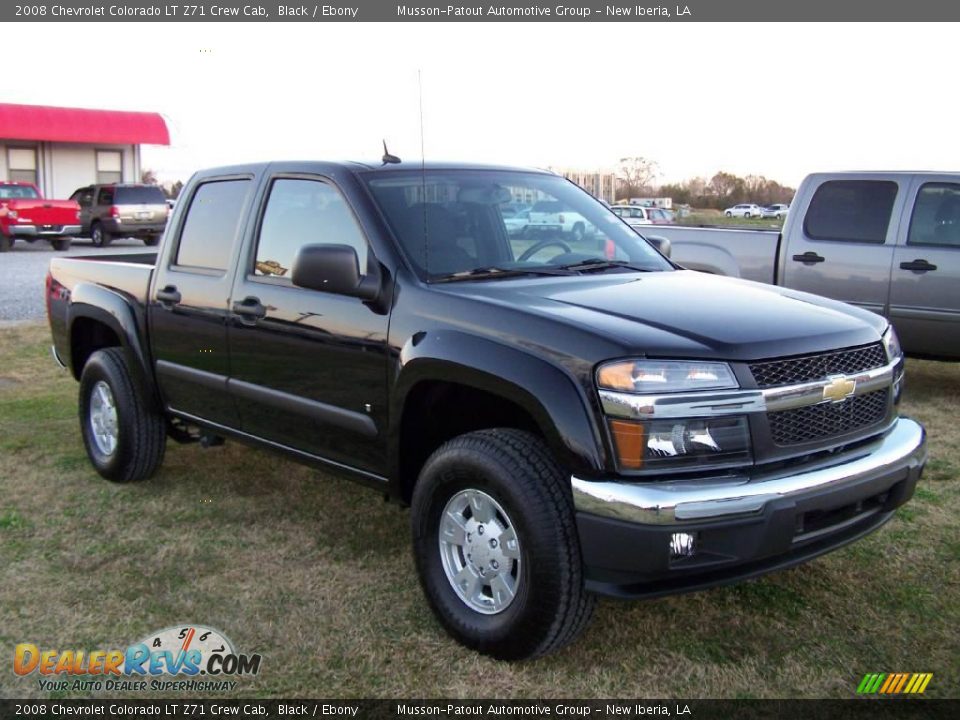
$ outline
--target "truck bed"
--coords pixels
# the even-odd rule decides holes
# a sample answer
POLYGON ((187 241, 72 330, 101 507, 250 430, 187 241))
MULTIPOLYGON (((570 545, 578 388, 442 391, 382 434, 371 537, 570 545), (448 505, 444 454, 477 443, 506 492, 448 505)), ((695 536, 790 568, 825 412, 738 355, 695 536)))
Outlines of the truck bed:
POLYGON ((664 237, 671 242, 671 259, 686 268, 771 284, 775 282, 775 269, 780 233, 774 230, 747 229, 669 225, 656 225, 637 229, 645 236, 664 237))
POLYGON ((50 272, 54 280, 72 292, 79 283, 90 282, 119 291, 135 299, 139 305, 145 304, 151 276, 157 257, 156 252, 133 254, 97 255, 57 258, 51 259, 50 272))

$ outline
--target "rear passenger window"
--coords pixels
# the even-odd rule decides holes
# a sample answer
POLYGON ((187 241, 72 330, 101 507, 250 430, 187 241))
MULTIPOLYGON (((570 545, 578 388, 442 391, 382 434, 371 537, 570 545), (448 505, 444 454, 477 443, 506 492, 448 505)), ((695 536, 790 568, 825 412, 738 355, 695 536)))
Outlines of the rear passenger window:
POLYGON ((244 202, 251 183, 246 179, 207 182, 199 186, 191 200, 181 234, 175 264, 179 266, 225 271, 229 263, 232 245, 242 216, 244 202))
POLYGON ((849 181, 829 181, 822 184, 815 193, 804 221, 805 233, 810 239, 882 244, 885 240, 898 185, 890 181, 854 180, 849 181))
POLYGON ((296 254, 304 244, 340 244, 352 246, 357 253, 361 274, 365 274, 367 265, 367 245, 366 240, 351 211, 338 191, 326 182, 287 178, 274 180, 260 229, 254 272, 255 276, 269 276, 289 279, 296 254))
POLYGON ((114 192, 113 188, 102 188, 99 192, 97 200, 97 204, 101 206, 112 205, 114 198, 114 192))
POLYGON ((907 242, 910 245, 931 245, 960 247, 960 185, 952 183, 926 183, 920 188, 913 211, 907 242))

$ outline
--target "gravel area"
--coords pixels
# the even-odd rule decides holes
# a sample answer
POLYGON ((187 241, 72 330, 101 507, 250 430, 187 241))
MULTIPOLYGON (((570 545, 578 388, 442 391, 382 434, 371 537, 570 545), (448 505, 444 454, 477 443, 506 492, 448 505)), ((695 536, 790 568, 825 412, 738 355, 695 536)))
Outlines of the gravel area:
POLYGON ((45 278, 50 259, 54 257, 106 254, 142 253, 156 248, 147 248, 141 241, 133 239, 115 239, 109 247, 101 249, 93 247, 88 239, 74 239, 70 250, 62 253, 53 251, 48 241, 37 241, 31 244, 18 239, 10 251, 0 254, 0 326, 26 321, 45 320, 46 312, 43 295, 45 278))

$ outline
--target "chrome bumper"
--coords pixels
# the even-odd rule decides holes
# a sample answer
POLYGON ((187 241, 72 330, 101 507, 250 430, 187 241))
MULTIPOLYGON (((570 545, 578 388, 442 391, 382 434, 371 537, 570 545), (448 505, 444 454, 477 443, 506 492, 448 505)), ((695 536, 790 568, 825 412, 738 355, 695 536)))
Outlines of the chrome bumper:
POLYGON ((44 230, 42 226, 28 225, 11 225, 9 231, 12 236, 19 237, 38 237, 42 238, 47 237, 72 236, 78 235, 81 230, 81 225, 63 225, 57 230, 44 230))
POLYGON ((843 455, 794 472, 778 472, 722 479, 657 482, 595 481, 572 477, 574 503, 578 512, 649 525, 678 524, 761 514, 767 503, 785 498, 798 497, 810 492, 827 491, 870 478, 887 475, 894 476, 902 471, 922 467, 927 457, 924 427, 911 419, 900 418, 882 438, 843 455))

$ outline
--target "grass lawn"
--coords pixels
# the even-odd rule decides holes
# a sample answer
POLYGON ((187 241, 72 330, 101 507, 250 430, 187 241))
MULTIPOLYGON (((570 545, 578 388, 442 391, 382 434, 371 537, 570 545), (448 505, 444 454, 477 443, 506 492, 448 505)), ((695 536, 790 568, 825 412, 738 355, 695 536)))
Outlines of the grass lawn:
POLYGON ((13 645, 24 641, 59 649, 121 649, 153 631, 189 621, 221 628, 242 652, 263 654, 260 675, 242 682, 232 696, 343 697, 720 697, 851 696, 866 672, 933 672, 927 696, 960 697, 960 392, 960 364, 909 361, 905 411, 927 423, 932 458, 915 498, 885 528, 859 543, 801 567, 733 587, 648 602, 601 601, 592 625, 578 643, 553 656, 514 666, 482 658, 451 641, 433 619, 416 581, 409 546, 408 512, 386 504, 371 491, 234 443, 208 450, 170 443, 162 471, 150 482, 125 486, 109 484, 93 472, 84 455, 76 418, 76 383, 49 359, 47 328, 30 325, 0 329, 0 653, 0 697, 40 696, 35 674, 24 680, 12 674, 13 645))
POLYGON ((771 218, 766 219, 756 218, 747 219, 740 217, 728 218, 718 211, 700 213, 695 212, 685 217, 677 216, 675 222, 679 225, 730 227, 779 231, 784 221, 771 218))

